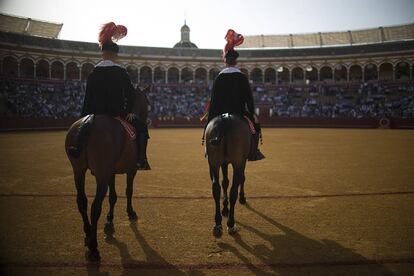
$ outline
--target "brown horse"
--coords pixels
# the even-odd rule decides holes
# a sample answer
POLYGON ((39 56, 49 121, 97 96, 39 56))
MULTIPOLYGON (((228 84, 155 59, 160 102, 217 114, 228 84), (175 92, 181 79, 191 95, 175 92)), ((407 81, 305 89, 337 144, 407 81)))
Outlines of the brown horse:
POLYGON ((222 216, 228 216, 227 227, 228 225, 228 233, 232 234, 236 233, 237 229, 235 225, 234 212, 235 204, 237 200, 239 185, 241 186, 240 197, 240 203, 244 204, 246 201, 244 194, 245 169, 250 147, 252 137, 248 125, 244 119, 236 115, 223 114, 212 119, 207 125, 205 134, 206 144, 206 151, 208 158, 210 172, 210 176, 212 183, 212 190, 216 208, 215 213, 215 225, 213 229, 213 234, 218 237, 222 236, 222 216), (233 168, 233 174, 232 185, 230 191, 230 211, 228 207, 227 190, 229 182, 227 175, 227 170, 230 163, 233 168), (220 201, 221 191, 219 181, 219 171, 222 167, 223 175, 222 189, 224 193, 223 210, 221 215, 220 208, 220 201))
MULTIPOLYGON (((83 219, 85 238, 85 244, 89 249, 89 253, 88 257, 90 261, 99 261, 100 257, 98 249, 97 238, 97 225, 101 212, 102 204, 109 186, 109 200, 110 208, 107 218, 107 222, 105 226, 105 234, 112 235, 114 231, 113 222, 114 207, 117 200, 115 188, 115 174, 127 174, 127 186, 126 190, 127 200, 127 213, 130 220, 137 220, 137 216, 132 206, 133 181, 136 174, 136 162, 137 150, 135 141, 131 139, 119 121, 109 116, 101 115, 95 115, 92 125, 90 127, 86 145, 81 152, 79 157, 73 157, 70 153, 69 148, 76 144, 76 138, 79 126, 83 118, 75 122, 68 131, 65 143, 65 149, 72 166, 77 193, 77 201, 78 209, 83 219), (89 168, 96 179, 96 194, 91 207, 91 222, 89 222, 87 211, 88 202, 85 192, 85 173, 89 168)), ((148 87, 142 91, 137 87, 133 111, 140 120, 146 122, 147 118, 148 102, 145 93, 150 88, 148 87)))

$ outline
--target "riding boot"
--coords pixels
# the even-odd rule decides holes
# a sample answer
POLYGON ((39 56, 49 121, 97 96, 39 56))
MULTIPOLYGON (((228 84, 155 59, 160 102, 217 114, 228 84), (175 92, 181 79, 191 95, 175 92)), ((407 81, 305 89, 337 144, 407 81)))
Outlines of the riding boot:
POLYGON ((248 158, 248 161, 256 161, 264 159, 265 157, 260 151, 258 147, 261 133, 260 131, 261 131, 260 125, 257 123, 254 124, 256 130, 255 134, 252 135, 252 139, 250 151, 248 158))
POLYGON ((151 168, 148 162, 146 153, 148 138, 148 134, 146 133, 137 133, 136 141, 137 143, 137 169, 140 170, 151 170, 151 168))

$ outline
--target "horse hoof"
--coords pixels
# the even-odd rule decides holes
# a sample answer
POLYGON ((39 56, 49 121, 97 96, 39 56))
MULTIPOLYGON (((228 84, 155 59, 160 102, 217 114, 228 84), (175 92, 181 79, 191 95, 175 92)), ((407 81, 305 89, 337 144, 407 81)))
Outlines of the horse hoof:
POLYGON ((101 259, 100 255, 98 250, 93 250, 95 251, 89 251, 88 256, 88 261, 91 262, 99 262, 101 259))
POLYGON ((240 197, 239 202, 240 204, 245 205, 247 202, 246 198, 244 197, 240 197))
POLYGON ((223 230, 221 225, 217 225, 213 227, 213 234, 216 238, 220 238, 222 235, 223 230))
POLYGON ((138 217, 135 211, 132 211, 128 212, 128 214, 129 220, 134 221, 138 220, 138 217))
POLYGON ((237 227, 236 226, 235 224, 233 227, 229 227, 227 228, 228 234, 233 235, 237 233, 238 231, 237 227))
POLYGON ((222 211, 222 216, 227 217, 229 212, 228 208, 223 208, 222 211))
POLYGON ((104 229, 104 233, 108 236, 112 236, 114 233, 115 232, 113 223, 111 222, 107 222, 105 225, 104 229))

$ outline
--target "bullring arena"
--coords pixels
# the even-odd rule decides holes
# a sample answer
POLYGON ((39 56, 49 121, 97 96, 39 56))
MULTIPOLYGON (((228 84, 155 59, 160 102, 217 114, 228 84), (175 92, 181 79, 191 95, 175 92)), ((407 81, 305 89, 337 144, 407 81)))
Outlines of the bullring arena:
MULTIPOLYGON (((214 238, 211 231, 214 221, 214 205, 208 173, 208 167, 201 144, 201 129, 152 129, 149 149, 152 171, 138 173, 135 179, 133 203, 139 218, 137 223, 130 223, 126 213, 125 176, 116 176, 116 186, 119 197, 115 211, 115 240, 105 241, 103 230, 108 204, 105 200, 98 230, 98 238, 102 259, 100 267, 90 266, 86 262, 81 221, 76 204, 76 196, 71 169, 64 152, 64 131, 44 132, 14 132, 0 134, 2 149, 0 168, 2 172, 0 197, 2 220, 1 228, 2 270, 6 275, 72 275, 104 275, 108 272, 115 275, 133 275, 151 273, 165 275, 220 275, 279 274, 334 275, 341 274, 364 275, 409 275, 413 273, 414 223, 412 212, 414 205, 413 179, 414 175, 414 133, 406 130, 304 129, 264 129, 265 142, 262 149, 268 157, 259 164, 252 162, 247 165, 245 190, 248 202, 246 206, 236 204, 236 223, 240 230, 234 237, 224 233, 221 239, 214 238)), ((86 187, 89 203, 93 200, 95 185, 93 177, 88 173, 86 187)))
MULTIPOLYGON (((89 68, 100 60, 97 44, 59 40, 48 33, 42 36, 2 31, 0 44, 2 101, 0 148, 1 275, 328 275, 414 275, 414 206, 413 57, 413 37, 395 41, 395 34, 410 34, 411 26, 366 31, 374 41, 358 43, 358 31, 349 45, 328 45, 312 48, 307 43, 323 43, 325 35, 274 37, 268 39, 252 37, 252 43, 264 44, 285 41, 281 49, 241 49, 241 66, 250 78, 263 128, 264 143, 261 148, 267 159, 247 164, 245 188, 248 205, 237 204, 235 214, 238 233, 215 238, 212 234, 214 207, 207 163, 201 143, 202 130, 199 118, 212 81, 220 67, 220 51, 194 48, 192 44, 179 44, 172 48, 121 46, 121 60, 138 86, 152 85, 151 124, 148 154, 153 170, 138 173, 134 182, 133 204, 138 216, 138 222, 130 222, 126 213, 125 176, 116 176, 117 198, 114 239, 106 239, 103 230, 109 202, 105 201, 98 229, 98 241, 102 259, 99 265, 86 262, 81 218, 78 212, 72 171, 64 150, 65 131, 76 118, 89 68), (168 102, 183 95, 197 99, 171 107, 168 102), (58 103, 64 103, 65 108, 58 108, 58 103)), ((89 207, 95 193, 96 183, 89 172, 86 183, 89 207)), ((182 42, 186 42, 187 28, 182 27, 182 42)), ((57 26, 45 24, 48 31, 57 26)))

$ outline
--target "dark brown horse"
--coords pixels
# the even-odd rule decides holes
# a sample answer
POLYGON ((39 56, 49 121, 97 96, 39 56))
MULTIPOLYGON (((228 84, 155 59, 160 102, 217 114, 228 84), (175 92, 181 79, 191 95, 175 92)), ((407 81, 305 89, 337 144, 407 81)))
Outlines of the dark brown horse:
MULTIPOLYGON (((135 141, 131 139, 119 121, 111 117, 103 115, 95 115, 94 120, 89 130, 89 135, 86 146, 83 149, 79 157, 75 158, 70 154, 68 149, 72 146, 76 144, 76 139, 78 128, 83 118, 75 122, 68 131, 65 143, 65 149, 72 166, 77 193, 77 202, 78 208, 83 220, 85 236, 85 244, 89 249, 89 254, 88 256, 90 261, 99 261, 100 259, 97 242, 97 225, 101 212, 102 203, 109 187, 109 200, 110 208, 107 218, 107 222, 105 226, 105 234, 112 235, 114 231, 113 222, 114 207, 117 200, 115 188, 115 174, 127 174, 127 186, 126 190, 127 200, 127 213, 130 220, 137 220, 137 216, 132 206, 133 181, 136 174, 136 162, 137 150, 135 141), (91 207, 91 221, 89 222, 87 211, 88 202, 85 192, 85 173, 89 168, 96 179, 96 194, 91 207)), ((145 90, 149 90, 149 86, 142 91, 137 87, 134 108, 134 112, 139 119, 146 123, 148 102, 145 94, 145 90)))
POLYGON ((228 216, 227 227, 228 225, 228 233, 232 234, 236 233, 237 229, 235 225, 234 210, 238 195, 239 184, 241 188, 240 195, 240 203, 244 204, 246 201, 243 188, 245 179, 245 169, 250 147, 252 137, 248 125, 244 119, 236 115, 225 114, 216 117, 209 122, 206 128, 205 136, 206 142, 206 151, 208 158, 213 195, 215 202, 215 225, 213 229, 213 234, 217 237, 222 236, 222 216, 228 216), (228 208, 227 190, 229 182, 227 175, 227 170, 230 163, 233 168, 233 177, 230 192, 230 211, 228 208), (220 210, 220 201, 221 191, 219 181, 219 171, 222 167, 223 175, 222 187, 224 193, 223 210, 221 214, 220 210), (221 133, 219 139, 216 139, 219 132, 221 133), (213 139, 218 142, 212 143, 213 139))

